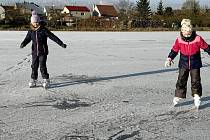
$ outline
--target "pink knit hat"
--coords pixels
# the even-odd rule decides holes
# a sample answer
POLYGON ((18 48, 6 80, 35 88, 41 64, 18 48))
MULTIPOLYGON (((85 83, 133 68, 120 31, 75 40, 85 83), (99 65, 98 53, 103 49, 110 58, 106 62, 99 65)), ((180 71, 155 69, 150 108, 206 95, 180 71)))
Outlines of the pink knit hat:
POLYGON ((32 11, 31 22, 32 23, 36 23, 34 22, 39 23, 40 22, 40 18, 37 14, 36 11, 32 11))

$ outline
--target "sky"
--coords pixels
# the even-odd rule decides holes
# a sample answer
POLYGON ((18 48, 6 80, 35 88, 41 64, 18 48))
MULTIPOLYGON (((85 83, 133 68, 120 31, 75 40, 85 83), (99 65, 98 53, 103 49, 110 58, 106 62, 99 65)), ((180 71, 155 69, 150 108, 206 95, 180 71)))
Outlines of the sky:
MULTIPOLYGON (((32 2, 43 5, 56 5, 60 6, 65 5, 73 5, 71 4, 78 5, 84 5, 93 3, 100 4, 111 4, 116 3, 120 0, 26 0, 24 1, 31 2, 32 2)), ((170 6, 171 7, 174 9, 177 9, 181 7, 184 0, 163 0, 164 7, 170 6)), ((151 9, 156 9, 158 4, 160 0, 150 0, 150 5, 151 9)), ((0 0, 0 5, 1 3, 6 4, 8 4, 16 2, 22 2, 25 0, 0 0)), ((210 0, 199 0, 201 7, 204 7, 206 4, 209 8, 210 6, 210 0)), ((130 0, 130 2, 134 2, 134 3, 138 0, 130 0)))

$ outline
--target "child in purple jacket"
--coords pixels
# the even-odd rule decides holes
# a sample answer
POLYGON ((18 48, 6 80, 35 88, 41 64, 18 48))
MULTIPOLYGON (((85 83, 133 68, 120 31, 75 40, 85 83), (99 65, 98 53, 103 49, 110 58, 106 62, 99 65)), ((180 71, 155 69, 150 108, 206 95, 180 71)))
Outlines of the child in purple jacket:
POLYGON ((40 70, 43 80, 43 87, 47 88, 49 85, 50 80, 49 79, 49 75, 47 71, 46 61, 47 61, 48 50, 47 39, 48 37, 59 45, 64 48, 66 48, 67 45, 63 43, 60 39, 47 29, 44 25, 40 24, 40 18, 36 13, 35 11, 32 12, 31 21, 31 28, 28 32, 24 40, 21 44, 20 48, 22 48, 26 46, 31 40, 32 42, 32 62, 31 69, 32 67, 31 79, 32 79, 30 83, 29 81, 29 86, 30 88, 36 86, 37 82, 38 74, 38 69, 40 65, 40 70))

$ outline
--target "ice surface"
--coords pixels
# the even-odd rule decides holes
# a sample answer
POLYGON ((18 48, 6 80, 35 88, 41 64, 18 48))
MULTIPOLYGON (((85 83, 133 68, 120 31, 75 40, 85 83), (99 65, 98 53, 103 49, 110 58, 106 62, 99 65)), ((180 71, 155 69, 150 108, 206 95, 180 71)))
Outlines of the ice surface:
MULTIPOLYGON (((171 108, 177 76, 177 68, 179 56, 175 59, 175 64, 169 69, 164 68, 164 62, 179 32, 52 32, 67 44, 67 48, 63 49, 58 45, 50 40, 48 42, 49 48, 49 52, 47 64, 51 82, 51 88, 45 90, 40 87, 30 89, 27 84, 30 80, 31 68, 31 44, 28 44, 25 48, 21 49, 19 47, 27 32, 23 31, 0 31, 0 140, 22 139, 20 140, 38 139, 42 140, 73 138, 73 136, 100 139, 120 138, 141 139, 210 139, 209 132, 209 123, 210 77, 210 57, 202 51, 202 59, 204 66, 201 71, 202 82, 203 86, 203 104, 199 113, 192 111, 191 108, 193 105, 190 89, 190 82, 188 85, 188 96, 181 106, 174 109, 171 108)), ((197 32, 209 43, 210 43, 210 32, 197 32)), ((41 85, 42 79, 39 71, 39 84, 41 85)))

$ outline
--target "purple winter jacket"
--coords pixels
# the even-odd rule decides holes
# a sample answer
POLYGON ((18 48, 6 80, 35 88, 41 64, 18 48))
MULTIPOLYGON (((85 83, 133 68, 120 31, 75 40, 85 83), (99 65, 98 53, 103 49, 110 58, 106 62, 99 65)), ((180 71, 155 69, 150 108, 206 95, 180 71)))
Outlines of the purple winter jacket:
POLYGON ((47 39, 48 37, 59 45, 62 46, 63 44, 63 42, 56 36, 45 27, 41 26, 36 30, 34 29, 29 30, 24 40, 21 44, 21 46, 25 47, 31 40, 32 42, 32 55, 38 55, 36 56, 44 55, 48 55, 49 52, 48 51, 47 39))

